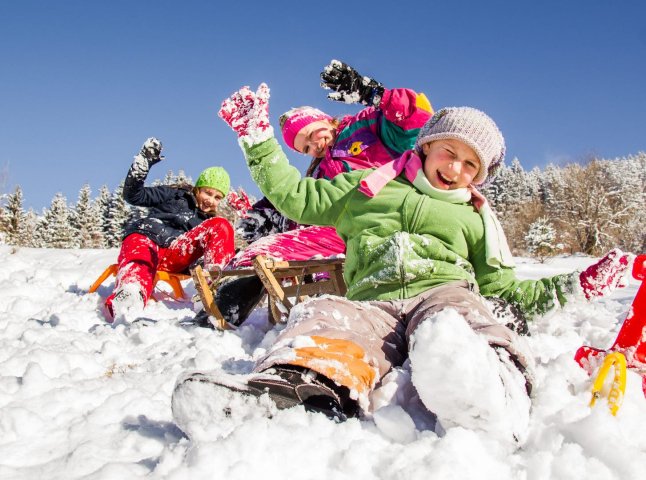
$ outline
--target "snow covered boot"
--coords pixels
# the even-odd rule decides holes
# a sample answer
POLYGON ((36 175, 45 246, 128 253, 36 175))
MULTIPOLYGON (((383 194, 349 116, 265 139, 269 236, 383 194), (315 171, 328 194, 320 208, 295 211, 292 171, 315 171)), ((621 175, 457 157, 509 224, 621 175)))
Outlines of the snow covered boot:
POLYGON ((526 379, 504 348, 492 348, 484 337, 477 334, 468 324, 463 317, 453 310, 445 310, 435 314, 421 323, 412 336, 410 355, 413 383, 424 405, 436 415, 443 428, 460 427, 481 432, 506 443, 522 443, 526 439, 529 421, 530 401, 526 386, 526 379))
POLYGON ((112 319, 108 319, 109 324, 116 320, 125 321, 129 321, 137 317, 143 310, 145 306, 144 296, 139 285, 131 283, 126 283, 113 292, 105 301, 105 305, 112 316, 112 319))
POLYGON ((226 436, 238 426, 245 422, 254 418, 264 417, 271 418, 277 409, 284 409, 302 405, 309 411, 322 413, 336 421, 342 421, 357 414, 357 404, 349 398, 349 391, 336 385, 330 380, 310 370, 286 365, 272 368, 262 372, 246 375, 232 375, 219 371, 189 373, 179 378, 172 396, 172 411, 176 423, 191 439, 209 435, 226 436))

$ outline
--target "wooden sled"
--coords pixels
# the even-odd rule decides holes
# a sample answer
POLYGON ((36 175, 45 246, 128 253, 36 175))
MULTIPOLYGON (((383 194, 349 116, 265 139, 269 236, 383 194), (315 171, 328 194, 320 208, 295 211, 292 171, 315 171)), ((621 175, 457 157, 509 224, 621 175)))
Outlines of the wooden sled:
POLYGON ((347 290, 343 278, 344 259, 326 259, 302 261, 289 261, 275 260, 259 255, 254 259, 252 267, 230 270, 205 271, 200 266, 196 267, 191 271, 195 286, 204 307, 208 314, 215 319, 213 327, 223 330, 235 328, 226 321, 214 301, 216 291, 220 282, 228 277, 251 276, 257 276, 263 284, 269 297, 269 318, 273 323, 277 323, 288 316, 292 307, 310 296, 328 293, 337 295, 344 296, 347 290), (328 277, 315 282, 305 283, 309 275, 326 272, 328 277))

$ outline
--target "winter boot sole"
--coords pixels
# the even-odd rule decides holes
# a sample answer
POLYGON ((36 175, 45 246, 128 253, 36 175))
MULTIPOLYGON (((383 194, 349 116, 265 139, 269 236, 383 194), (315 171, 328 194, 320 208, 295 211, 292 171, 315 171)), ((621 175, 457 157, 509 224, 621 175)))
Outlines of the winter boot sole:
POLYGON ((172 396, 172 410, 176 425, 193 440, 204 436, 212 438, 226 436, 237 427, 250 420, 258 418, 271 418, 278 409, 290 408, 300 403, 294 396, 282 396, 275 393, 270 397, 267 390, 246 382, 250 378, 258 379, 259 377, 268 382, 279 382, 276 376, 268 375, 230 375, 223 372, 195 372, 182 377, 178 380, 172 396))
POLYGON ((316 373, 307 374, 299 369, 278 368, 269 373, 256 373, 245 375, 230 375, 220 371, 189 373, 179 378, 172 397, 172 411, 177 425, 191 438, 207 435, 226 436, 238 426, 249 420, 257 418, 270 418, 279 410, 301 405, 308 411, 322 413, 334 421, 345 421, 348 417, 356 415, 356 402, 346 401, 346 411, 341 407, 340 398, 331 387, 316 379, 316 373))

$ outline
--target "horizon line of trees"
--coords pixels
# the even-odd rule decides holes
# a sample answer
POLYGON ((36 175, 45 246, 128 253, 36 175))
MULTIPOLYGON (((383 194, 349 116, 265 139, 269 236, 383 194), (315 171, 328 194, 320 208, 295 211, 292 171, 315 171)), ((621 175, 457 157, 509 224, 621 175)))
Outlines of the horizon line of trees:
MULTIPOLYGON (((501 168, 496 178, 480 189, 490 202, 504 229, 513 255, 537 257, 541 262, 552 255, 580 253, 598 256, 615 247, 635 253, 646 252, 646 152, 610 160, 591 158, 582 163, 571 163, 563 166, 549 165, 543 170, 537 167, 526 172, 517 158, 501 168)), ((0 243, 18 246, 42 248, 114 248, 120 245, 125 224, 132 218, 146 214, 144 209, 129 206, 122 198, 122 183, 112 193, 104 184, 96 198, 92 198, 90 185, 82 185, 76 204, 70 205, 63 194, 55 195, 49 208, 43 209, 42 214, 24 210, 22 190, 19 185, 13 193, 0 196, 0 243)), ((170 170, 164 179, 155 181, 152 185, 192 183, 181 169, 177 176, 170 170)), ((224 201, 220 204, 219 214, 234 223, 236 212, 224 201)), ((243 247, 245 243, 237 237, 236 246, 243 247)))
MULTIPOLYGON (((102 249, 119 247, 122 241, 124 227, 131 220, 145 215, 147 209, 129 205, 123 198, 123 180, 112 193, 106 185, 100 188, 98 196, 93 199, 90 186, 86 184, 81 187, 76 204, 70 205, 64 195, 57 193, 52 200, 49 208, 44 208, 40 216, 32 209, 25 211, 23 207, 23 195, 21 187, 17 186, 14 192, 3 196, 0 211, 0 243, 17 246, 39 248, 89 248, 102 249)), ((193 184, 192 180, 181 169, 177 175, 170 170, 162 181, 156 179, 151 186, 193 184)), ((219 205, 218 214, 233 223, 236 217, 236 211, 224 201, 219 205)), ((242 238, 236 238, 236 247, 244 245, 242 238)), ((237 193, 244 192, 240 186, 237 193)))

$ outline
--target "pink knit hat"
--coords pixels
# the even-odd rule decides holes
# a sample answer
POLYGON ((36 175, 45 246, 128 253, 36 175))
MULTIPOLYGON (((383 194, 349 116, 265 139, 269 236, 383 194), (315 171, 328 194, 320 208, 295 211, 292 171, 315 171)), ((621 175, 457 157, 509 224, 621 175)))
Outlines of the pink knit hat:
POLYGON ((294 143, 294 139, 300 130, 311 123, 322 120, 332 120, 331 116, 313 107, 305 106, 293 108, 281 115, 279 121, 285 143, 292 149, 296 150, 294 143))

